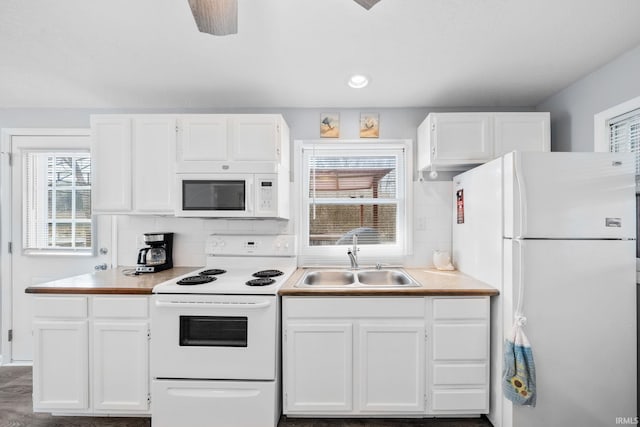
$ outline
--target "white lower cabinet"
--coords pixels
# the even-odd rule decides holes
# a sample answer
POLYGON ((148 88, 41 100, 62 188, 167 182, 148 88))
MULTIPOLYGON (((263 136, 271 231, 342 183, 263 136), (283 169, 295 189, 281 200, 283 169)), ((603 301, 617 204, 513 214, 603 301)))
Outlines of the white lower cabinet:
POLYGON ((430 326, 431 339, 428 344, 430 359, 430 370, 427 379, 431 393, 428 408, 429 413, 436 415, 469 414, 489 413, 489 297, 433 297, 427 299, 427 321, 430 326))
POLYGON ((149 327, 148 322, 144 321, 137 322, 95 321, 93 327, 93 406, 96 411, 126 410, 139 411, 144 411, 148 409, 149 387, 148 362, 149 358, 147 339, 149 327))
POLYGON ((290 416, 346 416, 350 415, 373 416, 435 416, 468 415, 488 413, 489 363, 489 297, 285 297, 283 301, 283 373, 284 413, 290 416))
POLYGON ((35 342, 33 388, 34 411, 84 415, 149 415, 149 333, 148 296, 68 296, 34 296, 34 313, 33 332, 35 342))
POLYGON ((283 369, 284 381, 284 413, 292 415, 342 415, 365 414, 370 415, 419 414, 424 412, 425 388, 424 377, 425 334, 423 298, 316 297, 283 297, 284 329, 283 369))
POLYGON ((353 407, 353 383, 352 379, 353 365, 353 322, 341 322, 331 323, 321 320, 305 319, 287 324, 285 336, 285 357, 286 362, 285 385, 285 410, 297 412, 350 412, 353 407))
POLYGON ((70 320, 38 320, 33 322, 34 350, 33 379, 33 403, 34 411, 80 410, 88 410, 88 323, 86 319, 80 320, 70 320))
POLYGON ((424 411, 425 399, 425 366, 424 359, 425 331, 423 319, 410 318, 379 321, 362 320, 359 324, 359 358, 357 367, 359 383, 359 408, 364 412, 416 413, 424 411))

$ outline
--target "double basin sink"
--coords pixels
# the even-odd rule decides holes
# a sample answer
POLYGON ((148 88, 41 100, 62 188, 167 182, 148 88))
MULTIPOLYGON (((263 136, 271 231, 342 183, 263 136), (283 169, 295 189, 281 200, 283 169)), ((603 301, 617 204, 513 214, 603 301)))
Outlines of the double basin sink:
POLYGON ((407 274, 400 269, 387 269, 355 270, 337 269, 333 270, 325 269, 320 269, 307 272, 299 282, 294 287, 333 288, 395 288, 418 287, 421 286, 407 274))

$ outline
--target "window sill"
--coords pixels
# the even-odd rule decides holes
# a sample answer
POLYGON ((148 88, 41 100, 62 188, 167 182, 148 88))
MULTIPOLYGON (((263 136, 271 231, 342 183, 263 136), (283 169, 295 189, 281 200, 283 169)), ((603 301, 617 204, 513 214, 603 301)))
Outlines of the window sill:
POLYGON ((95 251, 91 250, 87 251, 78 251, 68 250, 70 251, 62 250, 36 250, 28 249, 23 251, 23 255, 28 256, 59 256, 82 257, 91 257, 95 255, 95 251))

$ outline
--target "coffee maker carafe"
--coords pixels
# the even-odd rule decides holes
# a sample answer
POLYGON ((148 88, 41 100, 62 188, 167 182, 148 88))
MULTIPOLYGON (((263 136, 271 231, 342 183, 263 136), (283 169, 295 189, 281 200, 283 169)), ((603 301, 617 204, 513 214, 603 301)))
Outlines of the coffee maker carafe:
POLYGON ((137 263, 136 272, 145 273, 156 272, 171 268, 173 267, 172 258, 173 233, 144 233, 144 242, 149 246, 139 250, 137 263))

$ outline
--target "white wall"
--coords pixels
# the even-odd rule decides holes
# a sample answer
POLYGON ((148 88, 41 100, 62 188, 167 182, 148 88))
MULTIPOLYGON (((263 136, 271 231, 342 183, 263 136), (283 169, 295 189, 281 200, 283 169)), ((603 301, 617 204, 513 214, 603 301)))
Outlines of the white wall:
POLYGON ((634 98, 640 95, 640 46, 638 46, 581 79, 539 104, 536 108, 541 111, 549 111, 551 115, 552 151, 593 151, 594 139, 594 115, 600 112, 634 98))

